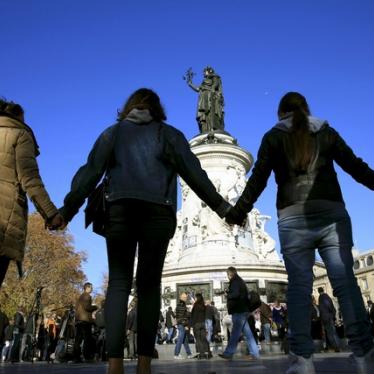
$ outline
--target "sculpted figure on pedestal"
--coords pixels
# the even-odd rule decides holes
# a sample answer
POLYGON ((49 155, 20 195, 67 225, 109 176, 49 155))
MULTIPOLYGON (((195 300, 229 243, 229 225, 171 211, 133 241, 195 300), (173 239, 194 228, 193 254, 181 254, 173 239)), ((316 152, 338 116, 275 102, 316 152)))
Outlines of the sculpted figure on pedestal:
POLYGON ((200 133, 207 133, 219 130, 224 130, 224 102, 221 79, 215 72, 212 67, 208 66, 204 70, 204 79, 200 86, 194 85, 192 81, 194 74, 191 69, 188 70, 184 77, 188 85, 195 91, 199 93, 198 105, 196 117, 199 127, 200 133))

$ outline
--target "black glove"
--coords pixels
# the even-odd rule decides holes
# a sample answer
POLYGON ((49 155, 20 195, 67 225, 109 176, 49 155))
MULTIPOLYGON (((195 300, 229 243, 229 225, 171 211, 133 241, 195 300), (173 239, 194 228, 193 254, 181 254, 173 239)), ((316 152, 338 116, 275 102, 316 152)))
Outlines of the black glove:
POLYGON ((239 211, 234 207, 230 209, 225 216, 225 219, 228 224, 234 224, 242 226, 244 226, 246 218, 247 218, 247 214, 239 211))

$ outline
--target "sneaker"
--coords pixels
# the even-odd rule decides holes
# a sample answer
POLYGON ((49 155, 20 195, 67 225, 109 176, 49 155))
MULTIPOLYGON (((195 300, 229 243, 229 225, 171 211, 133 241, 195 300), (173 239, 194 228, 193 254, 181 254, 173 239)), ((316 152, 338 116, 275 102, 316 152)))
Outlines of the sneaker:
POLYGON ((357 373, 360 374, 369 374, 374 372, 374 348, 373 348, 363 356, 359 357, 353 355, 353 358, 357 368, 357 373))
POLYGON ((313 362, 313 355, 309 358, 305 358, 303 357, 290 352, 289 357, 290 361, 290 365, 286 373, 287 374, 315 374, 315 370, 313 362))
POLYGON ((232 360, 232 356, 224 354, 223 352, 222 354, 218 354, 218 356, 226 360, 232 360))
POLYGON ((184 358, 180 355, 176 355, 175 354, 174 359, 179 360, 184 358))
POLYGON ((188 356, 187 354, 187 359, 192 359, 195 357, 191 354, 189 354, 188 356))

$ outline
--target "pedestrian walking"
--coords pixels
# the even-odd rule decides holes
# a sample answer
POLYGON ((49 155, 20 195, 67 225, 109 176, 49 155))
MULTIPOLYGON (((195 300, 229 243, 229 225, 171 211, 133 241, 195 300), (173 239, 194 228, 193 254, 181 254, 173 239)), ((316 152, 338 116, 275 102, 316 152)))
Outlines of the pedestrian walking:
POLYGON ((229 281, 229 287, 227 293, 227 303, 228 313, 232 315, 232 320, 233 326, 228 344, 223 354, 219 354, 219 356, 225 359, 231 360, 237 349, 237 345, 242 333, 245 337, 250 355, 250 359, 255 359, 259 358, 259 351, 257 343, 249 326, 248 321, 249 314, 248 297, 248 290, 246 285, 242 278, 238 274, 236 268, 230 266, 227 270, 227 274, 229 281))
POLYGON ((92 315, 92 313, 98 309, 97 306, 92 304, 92 299, 91 294, 93 290, 91 283, 87 282, 83 287, 85 291, 81 294, 76 303, 75 314, 75 322, 76 332, 74 346, 74 361, 78 363, 82 362, 81 355, 81 345, 83 340, 83 356, 85 360, 89 361, 93 359, 95 354, 95 346, 92 334, 92 329, 94 322, 92 315))
POLYGON ((177 305, 175 313, 176 317, 178 334, 175 348, 174 353, 174 359, 181 359, 180 352, 183 344, 188 358, 192 358, 191 350, 189 346, 188 339, 188 335, 190 324, 190 316, 186 304, 188 297, 184 292, 180 294, 179 301, 177 305))
POLYGON ((275 325, 276 325, 278 338, 281 345, 281 350, 285 349, 284 348, 284 343, 286 327, 286 312, 284 307, 280 304, 279 300, 275 300, 272 310, 272 320, 275 325))
POLYGON ((271 344, 271 335, 272 315, 272 311, 269 305, 263 302, 261 302, 261 304, 259 308, 260 315, 261 329, 262 335, 265 341, 265 344, 271 344))
POLYGON ((133 359, 135 359, 137 355, 137 299, 135 298, 131 301, 130 305, 130 309, 127 318, 127 327, 126 325, 127 333, 127 338, 129 347, 128 350, 128 358, 133 359))
POLYGON ((167 329, 168 333, 166 342, 167 344, 171 344, 175 333, 175 323, 176 325, 175 314, 171 306, 169 306, 165 317, 165 325, 167 329))
POLYGON ((213 331, 213 327, 215 316, 215 310, 211 305, 211 301, 209 300, 207 300, 206 305, 206 313, 205 328, 207 332, 207 340, 209 344, 212 342, 213 331))
POLYGON ((196 293, 196 299, 191 312, 191 324, 193 329, 193 333, 196 342, 196 346, 197 358, 211 358, 212 356, 209 345, 208 338, 207 340, 208 333, 206 325, 208 306, 205 305, 203 297, 201 293, 196 293))
POLYGON ((319 286, 318 290, 319 296, 318 306, 319 304, 320 318, 323 326, 325 338, 326 338, 326 343, 325 347, 326 351, 330 346, 335 352, 340 352, 339 345, 339 338, 338 338, 335 326, 336 314, 336 310, 332 301, 329 295, 325 293, 323 288, 319 286))

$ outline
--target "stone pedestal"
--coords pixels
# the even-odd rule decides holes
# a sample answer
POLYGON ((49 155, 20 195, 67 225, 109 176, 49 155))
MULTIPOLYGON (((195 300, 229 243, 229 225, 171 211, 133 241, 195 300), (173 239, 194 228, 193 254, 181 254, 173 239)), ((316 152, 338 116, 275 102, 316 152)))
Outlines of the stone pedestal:
MULTIPOLYGON (((164 306, 172 305, 174 308, 178 292, 187 291, 193 299, 195 292, 202 292, 205 298, 213 299, 220 307, 224 307, 224 299, 216 294, 227 286, 226 270, 228 266, 235 266, 243 278, 247 281, 249 286, 262 292, 265 300, 267 283, 271 281, 285 284, 286 278, 284 267, 275 249, 275 241, 265 232, 265 222, 271 218, 261 214, 257 209, 253 209, 249 215, 245 227, 230 226, 200 200, 185 182, 181 179, 182 205, 177 215, 177 229, 174 237, 170 243, 167 254, 163 273, 162 286, 164 306)), ((253 163, 253 156, 238 145, 236 139, 226 133, 211 133, 198 135, 190 141, 192 150, 200 160, 202 166, 216 187, 218 192, 228 201, 234 205, 246 186, 246 175, 253 163)))

